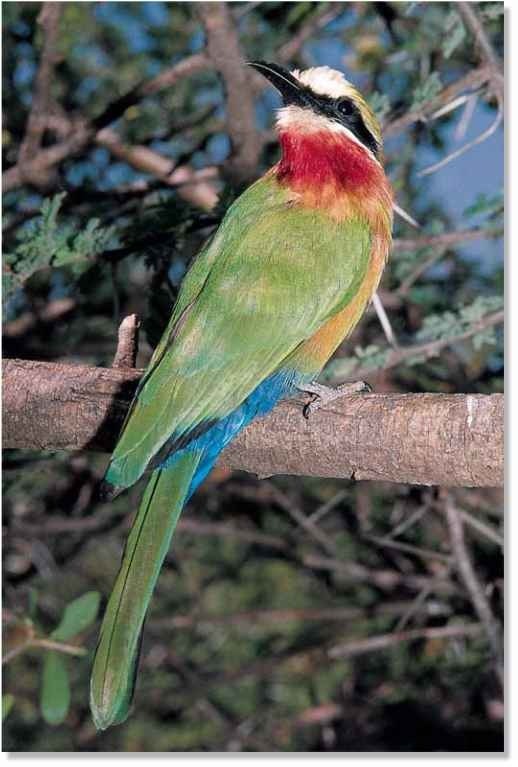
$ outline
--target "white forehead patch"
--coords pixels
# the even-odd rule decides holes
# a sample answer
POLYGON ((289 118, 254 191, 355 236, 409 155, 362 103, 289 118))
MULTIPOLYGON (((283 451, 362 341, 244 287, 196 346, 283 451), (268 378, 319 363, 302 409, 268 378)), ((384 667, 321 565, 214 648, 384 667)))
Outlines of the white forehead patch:
POLYGON ((346 96, 350 94, 353 87, 341 72, 326 66, 309 68, 303 71, 298 70, 294 70, 290 73, 304 85, 307 86, 315 93, 333 98, 338 98, 346 96))

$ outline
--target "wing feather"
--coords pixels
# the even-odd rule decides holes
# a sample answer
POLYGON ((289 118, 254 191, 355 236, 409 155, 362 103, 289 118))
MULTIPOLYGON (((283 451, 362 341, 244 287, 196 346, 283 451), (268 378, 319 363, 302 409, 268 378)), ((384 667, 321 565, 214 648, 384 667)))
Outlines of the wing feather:
POLYGON ((169 325, 152 359, 114 453, 106 478, 112 484, 125 488, 138 479, 156 455, 171 438, 184 439, 191 432, 198 433, 203 422, 211 423, 231 413, 266 378, 281 367, 284 360, 354 296, 366 272, 370 251, 370 232, 363 221, 336 222, 317 211, 298 208, 272 179, 263 179, 248 189, 230 209, 211 243, 187 274, 169 325))

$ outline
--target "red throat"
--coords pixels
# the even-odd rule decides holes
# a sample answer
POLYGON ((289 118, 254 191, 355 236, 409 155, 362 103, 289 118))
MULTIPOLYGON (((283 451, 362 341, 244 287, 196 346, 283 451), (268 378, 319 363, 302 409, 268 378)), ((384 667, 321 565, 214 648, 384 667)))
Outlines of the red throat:
POLYGON ((276 175, 279 181, 296 190, 321 188, 331 185, 338 191, 351 192, 358 192, 379 182, 383 172, 379 165, 368 152, 346 136, 326 131, 305 134, 297 131, 283 130, 280 134, 280 142, 282 150, 282 157, 276 168, 276 175))

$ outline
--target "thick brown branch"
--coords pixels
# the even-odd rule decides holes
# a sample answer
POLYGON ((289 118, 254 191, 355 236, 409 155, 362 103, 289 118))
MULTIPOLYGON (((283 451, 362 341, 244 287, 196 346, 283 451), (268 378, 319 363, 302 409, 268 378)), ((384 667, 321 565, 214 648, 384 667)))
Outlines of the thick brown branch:
POLYGON ((211 174, 215 169, 205 168, 200 171, 195 171, 187 165, 176 166, 172 160, 143 145, 126 145, 113 130, 106 128, 96 134, 95 141, 109 150, 112 155, 122 160, 138 170, 153 175, 169 186, 178 187, 180 196, 192 204, 205 210, 209 210, 217 203, 217 194, 210 180, 211 174), (194 183, 184 183, 190 181, 194 183))
POLYGON ((226 92, 227 128, 232 146, 232 153, 227 165, 230 178, 239 184, 252 180, 256 177, 261 146, 261 140, 255 124, 255 107, 248 69, 241 51, 236 26, 226 2, 199 2, 197 9, 205 29, 208 53, 215 66, 222 76, 226 92))
MULTIPOLYGON (((59 22, 63 7, 61 3, 53 2, 44 2, 38 17, 38 22, 43 32, 43 44, 39 68, 36 78, 32 104, 27 122, 25 135, 19 150, 18 162, 25 177, 25 166, 40 148, 43 135, 46 127, 51 98, 51 87, 54 67, 58 59, 56 52, 58 35, 59 22)), ((48 180, 47 173, 41 175, 32 175, 27 177, 32 183, 44 185, 48 180)))
MULTIPOLYGON (((465 486, 497 486, 503 482, 503 395, 373 394, 340 399, 305 420, 301 412, 302 400, 283 402, 266 418, 257 420, 226 449, 221 461, 228 467, 264 475, 286 474, 383 480, 419 484, 435 484, 465 486)), ((113 369, 19 360, 5 360, 3 381, 4 426, 4 447, 71 450, 84 449, 109 450, 113 447, 125 413, 142 371, 113 369)))

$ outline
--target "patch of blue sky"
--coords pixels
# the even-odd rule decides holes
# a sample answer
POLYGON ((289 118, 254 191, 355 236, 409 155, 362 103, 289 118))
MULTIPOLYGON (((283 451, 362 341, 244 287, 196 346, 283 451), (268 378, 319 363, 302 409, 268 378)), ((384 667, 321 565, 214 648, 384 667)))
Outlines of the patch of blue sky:
POLYGON ((169 20, 169 15, 166 2, 155 2, 151 1, 149 2, 140 2, 139 5, 144 21, 152 26, 161 27, 166 26, 169 20))
MULTIPOLYGON (((415 183, 423 192, 423 202, 429 203, 434 201, 443 207, 446 203, 448 216, 455 228, 462 228, 484 222, 483 219, 466 218, 465 211, 481 193, 492 197, 504 185, 504 154, 503 131, 501 127, 488 139, 430 175, 415 178, 415 183)), ((479 101, 466 134, 461 140, 456 140, 455 133, 458 120, 452 121, 441 130, 444 141, 443 148, 435 148, 428 144, 421 146, 418 151, 416 171, 442 159, 449 153, 471 141, 488 127, 495 118, 495 112, 479 101)), ((503 255, 503 246, 501 238, 458 246, 459 254, 468 260, 478 262, 481 267, 490 271, 500 266, 503 255)), ((459 110, 459 119, 463 111, 459 110)))
POLYGON ((121 162, 118 162, 111 165, 107 168, 103 178, 99 185, 102 190, 108 190, 112 188, 132 183, 138 180, 148 178, 147 174, 140 173, 134 170, 126 164, 121 162))
POLYGON ((43 200, 42 195, 35 193, 26 193, 20 201, 19 206, 21 211, 31 211, 36 209, 40 207, 43 200))
POLYGON ((202 50, 205 46, 205 36, 203 31, 201 28, 193 33, 189 41, 189 47, 192 52, 196 52, 202 50))
POLYGON ((216 164, 222 163, 230 154, 230 143, 228 135, 224 133, 214 133, 208 141, 206 148, 207 154, 209 158, 209 164, 215 163, 216 164))
POLYGON ((343 71, 344 66, 343 62, 344 60, 345 48, 342 41, 324 35, 324 37, 314 39, 303 48, 309 55, 312 65, 326 66, 343 71))
POLYGON ((184 142, 176 142, 168 140, 155 139, 150 143, 149 147, 163 156, 173 159, 176 157, 185 146, 184 142))
POLYGON ((71 186, 78 187, 84 185, 88 181, 98 181, 98 171, 89 160, 83 162, 81 161, 74 163, 66 172, 66 177, 67 181, 71 186))
POLYGON ((155 59, 150 57, 145 63, 146 69, 146 73, 147 77, 153 77, 161 72, 164 68, 163 64, 159 59, 155 59))
POLYGON ((351 27, 358 22, 358 18, 356 12, 351 5, 347 4, 340 13, 327 24, 325 25, 324 29, 330 33, 338 33, 351 27))
POLYGON ((61 299, 70 295, 74 290, 74 288, 67 279, 65 273, 59 269, 55 269, 52 274, 52 278, 50 282, 50 288, 48 296, 48 300, 51 301, 61 299))
POLYGON ((20 37, 25 37, 29 38, 31 34, 31 27, 22 19, 18 19, 12 23, 11 28, 14 34, 20 37))
POLYGON ((111 59, 105 50, 101 46, 94 42, 90 41, 79 41, 71 47, 71 55, 75 58, 81 60, 82 63, 87 63, 88 66, 101 70, 109 67, 111 63, 111 59))
POLYGON ((196 90, 193 101, 199 107, 218 104, 223 112, 224 109, 223 90, 220 82, 215 80, 212 84, 203 86, 201 84, 196 90))
POLYGON ((97 168, 106 168, 109 164, 111 160, 111 154, 106 148, 102 147, 98 147, 92 150, 91 155, 92 162, 96 165, 97 168))
MULTIPOLYGON (((120 2, 94 3, 94 15, 99 20, 116 27, 124 36, 127 42, 129 50, 133 53, 137 53, 149 51, 153 46, 154 42, 146 26, 142 24, 142 20, 137 18, 132 15, 131 4, 120 2)), ((139 2, 139 6, 144 5, 139 2)))
POLYGON ((168 271, 168 277, 173 286, 179 286, 181 282, 186 271, 186 267, 185 260, 179 257, 174 257, 168 271))
MULTIPOLYGON (((16 87, 23 88, 28 85, 31 84, 35 74, 36 68, 35 61, 31 58, 26 58, 24 57, 19 60, 13 72, 13 81, 16 87)), ((18 48, 22 48, 21 44, 18 48)), ((22 51, 22 55, 24 55, 22 51)))
POLYGON ((102 191, 106 191, 116 187, 128 184, 140 179, 146 179, 147 176, 134 170, 129 166, 121 162, 117 162, 106 166, 102 163, 93 162, 92 157, 82 162, 76 162, 67 169, 66 176, 66 180, 69 185, 73 187, 79 187, 91 181, 102 191))
POLYGON ((83 104, 87 102, 90 98, 99 88, 99 77, 88 75, 83 77, 75 91, 74 96, 76 101, 83 104))

